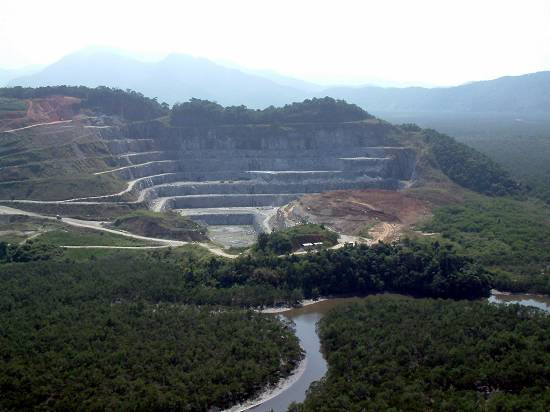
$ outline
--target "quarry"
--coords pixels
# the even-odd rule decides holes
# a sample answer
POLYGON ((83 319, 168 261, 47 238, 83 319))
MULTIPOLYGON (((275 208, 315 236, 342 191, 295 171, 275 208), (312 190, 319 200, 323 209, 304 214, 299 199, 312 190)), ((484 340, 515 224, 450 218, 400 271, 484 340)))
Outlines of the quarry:
POLYGON ((0 175, 5 187, 11 182, 31 183, 36 180, 34 175, 70 178, 74 175, 88 179, 107 179, 122 190, 90 196, 75 183, 74 197, 67 195, 67 181, 54 182, 53 190, 61 192, 59 196, 38 191, 26 198, 2 196, 5 202, 44 213, 99 218, 103 210, 131 210, 144 207, 153 211, 174 211, 208 227, 210 238, 224 246, 244 247, 254 242, 257 234, 300 223, 308 219, 281 219, 281 208, 303 197, 339 190, 382 189, 396 191, 410 187, 416 179, 417 150, 401 143, 399 134, 404 133, 388 123, 372 118, 364 121, 314 124, 304 123, 265 125, 234 125, 211 127, 170 127, 161 121, 125 122, 110 116, 92 116, 74 112, 70 121, 67 99, 41 99, 29 106, 28 113, 32 120, 43 122, 35 127, 9 130, 0 134, 5 141, 13 140, 15 148, 8 154, 0 154, 0 175), (52 158, 35 160, 37 149, 28 150, 39 145, 41 154, 50 153, 52 158))

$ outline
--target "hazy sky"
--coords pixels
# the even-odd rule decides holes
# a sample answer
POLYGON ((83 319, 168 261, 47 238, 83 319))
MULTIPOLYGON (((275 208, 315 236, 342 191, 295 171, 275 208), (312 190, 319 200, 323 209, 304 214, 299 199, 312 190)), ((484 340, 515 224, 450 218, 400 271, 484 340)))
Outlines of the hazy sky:
POLYGON ((458 84, 467 81, 550 69, 550 0, 393 0, 336 0, 332 1, 280 0, 171 1, 165 0, 130 1, 118 0, 37 0, 13 1, 3 0, 0 9, 0 67, 9 68, 25 65, 50 63, 69 53, 90 45, 105 45, 152 56, 160 56, 174 52, 186 53, 219 61, 230 61, 246 67, 271 69, 281 73, 321 82, 359 83, 376 77, 398 82, 415 82, 442 85, 458 84))

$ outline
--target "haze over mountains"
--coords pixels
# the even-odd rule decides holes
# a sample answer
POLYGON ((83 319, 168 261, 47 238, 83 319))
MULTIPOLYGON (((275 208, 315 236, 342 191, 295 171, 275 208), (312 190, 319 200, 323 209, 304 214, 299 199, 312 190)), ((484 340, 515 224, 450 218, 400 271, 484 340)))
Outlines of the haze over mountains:
POLYGON ((0 73, 0 83, 10 77, 9 86, 82 85, 92 87, 101 85, 136 90, 146 95, 171 104, 187 100, 193 97, 217 101, 223 105, 245 105, 255 108, 262 108, 271 105, 281 105, 311 97, 330 96, 358 104, 375 114, 383 113, 391 119, 391 113, 413 112, 418 113, 470 113, 474 112, 513 113, 550 113, 550 71, 476 82, 454 87, 427 88, 421 87, 396 88, 371 86, 347 86, 325 87, 309 82, 266 71, 240 70, 223 66, 208 60, 179 54, 170 55, 157 62, 145 62, 110 51, 94 51, 71 54, 33 74, 19 77, 13 73, 0 73))

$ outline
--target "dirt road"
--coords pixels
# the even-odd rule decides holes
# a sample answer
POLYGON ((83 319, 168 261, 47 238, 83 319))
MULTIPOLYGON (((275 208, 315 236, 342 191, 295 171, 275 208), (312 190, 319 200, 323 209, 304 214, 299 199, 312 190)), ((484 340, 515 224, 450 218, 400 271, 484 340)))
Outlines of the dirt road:
POLYGON ((19 128, 2 131, 0 133, 11 133, 23 130, 41 126, 53 125, 57 124, 68 123, 72 122, 74 120, 64 120, 62 121, 57 121, 42 123, 35 124, 19 128))
MULTIPOLYGON (((62 222, 71 226, 107 232, 118 235, 127 237, 161 244, 161 247, 175 247, 194 244, 205 248, 215 255, 227 258, 234 259, 237 255, 228 254, 218 247, 210 244, 202 243, 181 241, 156 238, 142 236, 119 230, 110 229, 103 226, 106 222, 88 221, 70 218, 63 218, 62 222)), ((0 206, 0 214, 9 215, 23 215, 50 220, 58 220, 54 217, 46 216, 35 213, 4 206, 0 206)), ((108 246, 86 246, 78 247, 75 246, 66 248, 90 248, 119 249, 123 248, 128 249, 144 249, 159 248, 154 246, 134 247, 108 246)))

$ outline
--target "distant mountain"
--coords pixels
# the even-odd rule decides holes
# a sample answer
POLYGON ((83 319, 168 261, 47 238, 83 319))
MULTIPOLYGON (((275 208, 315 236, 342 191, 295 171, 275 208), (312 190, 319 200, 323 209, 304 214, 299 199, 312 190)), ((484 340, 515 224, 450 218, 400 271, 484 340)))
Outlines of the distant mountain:
POLYGON ((223 105, 246 105, 252 108, 262 108, 271 105, 282 105, 312 97, 328 96, 345 100, 358 105, 373 113, 392 119, 392 113, 406 112, 415 114, 436 113, 446 114, 491 112, 500 113, 550 112, 550 71, 469 83, 461 86, 436 88, 414 87, 342 86, 325 88, 313 83, 285 76, 266 70, 256 70, 225 66, 205 59, 178 54, 170 55, 158 62, 143 62, 123 53, 105 49, 92 49, 71 54, 36 73, 9 81, 10 86, 18 85, 34 87, 48 85, 82 85, 93 87, 101 85, 136 90, 146 95, 171 104, 186 101, 192 97, 216 101, 223 105))
POLYGON ((281 85, 286 86, 309 93, 319 93, 323 91, 326 87, 310 82, 304 80, 298 79, 280 74, 274 71, 268 70, 255 70, 243 68, 240 68, 241 71, 268 79, 276 83, 281 85))
POLYGON ((11 80, 15 77, 18 77, 12 75, 12 71, 10 70, 0 69, 0 86, 3 86, 7 84, 7 82, 11 80))
POLYGON ((17 69, 0 69, 0 87, 6 86, 11 80, 27 75, 38 72, 43 66, 29 66, 17 69))
POLYGON ((550 71, 546 71, 518 76, 509 76, 487 81, 474 82, 456 87, 434 88, 411 87, 405 88, 385 88, 369 86, 363 87, 335 87, 323 90, 323 93, 332 97, 340 98, 359 105, 374 113, 379 112, 456 112, 464 113, 471 112, 550 112, 550 71))
POLYGON ((279 105, 302 99, 305 92, 291 86, 277 83, 267 78, 222 66, 205 59, 181 55, 171 55, 158 62, 144 62, 109 51, 94 51, 92 52, 80 52, 69 55, 33 75, 18 78, 9 82, 10 87, 15 85, 33 87, 49 85, 82 85, 92 87, 102 85, 135 90, 151 97, 157 97, 159 101, 171 103, 186 101, 192 97, 214 100, 224 105, 237 105, 244 104, 251 107, 265 107, 271 105, 279 105))

